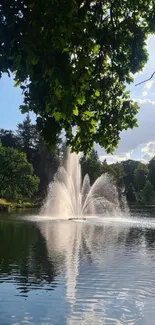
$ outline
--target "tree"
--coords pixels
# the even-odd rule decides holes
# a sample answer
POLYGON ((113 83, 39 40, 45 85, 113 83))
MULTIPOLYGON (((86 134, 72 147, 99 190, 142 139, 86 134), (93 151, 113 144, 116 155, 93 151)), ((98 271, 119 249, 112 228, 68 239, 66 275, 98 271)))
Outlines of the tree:
POLYGON ((148 174, 148 167, 144 164, 140 162, 139 163, 137 167, 134 172, 135 184, 136 191, 138 192, 144 188, 148 174))
POLYGON ((153 195, 153 187, 151 183, 149 182, 151 181, 146 181, 146 183, 144 187, 141 191, 140 193, 141 195, 142 200, 144 203, 148 203, 152 201, 151 200, 153 195))
POLYGON ((130 99, 130 95, 126 90, 126 84, 132 81, 132 75, 142 69, 148 57, 146 46, 146 39, 148 34, 155 31, 155 0, 146 1, 136 0, 121 1, 111 0, 103 1, 99 0, 93 1, 70 0, 58 1, 51 0, 47 1, 22 0, 2 0, 0 7, 0 72, 14 73, 16 85, 20 85, 24 95, 24 105, 20 106, 23 112, 33 111, 37 116, 37 124, 43 137, 52 144, 56 143, 61 131, 65 129, 67 144, 71 146, 73 150, 87 152, 92 149, 94 142, 98 142, 109 153, 118 145, 120 131, 129 128, 133 128, 136 124, 137 105, 130 99))
POLYGON ((34 175, 32 165, 28 163, 25 153, 21 153, 16 149, 3 147, 0 143, 0 197, 13 201, 17 201, 21 200, 22 201, 31 199, 34 194, 38 188, 39 179, 34 175))
POLYGON ((48 149, 44 141, 40 137, 39 142, 38 150, 36 152, 35 158, 33 161, 34 170, 36 175, 39 177, 40 181, 39 186, 39 190, 38 194, 42 199, 47 193, 47 189, 49 184, 53 179, 56 172, 58 168, 60 163, 59 158, 58 149, 52 150, 53 151, 49 150, 48 149))
POLYGON ((10 130, 8 130, 0 129, 0 140, 3 146, 8 147, 17 148, 18 144, 17 143, 17 138, 14 132, 10 130))
POLYGON ((150 161, 148 165, 148 168, 149 172, 148 177, 150 182, 153 186, 154 191, 155 189, 155 157, 153 157, 150 161))
POLYGON ((137 167, 139 163, 138 161, 130 160, 130 159, 122 162, 122 163, 124 171, 124 175, 123 180, 124 178, 124 183, 126 190, 129 186, 131 182, 135 188, 135 179, 134 174, 137 167))
POLYGON ((19 150, 21 150, 26 153, 27 158, 29 162, 33 164, 35 159, 36 151, 38 150, 39 140, 39 135, 36 128, 36 125, 32 124, 29 115, 27 115, 27 116, 23 122, 23 123, 18 124, 17 131, 18 146, 19 150))
POLYGON ((89 156, 85 156, 81 157, 80 161, 82 170, 82 174, 83 178, 87 173, 89 175, 91 183, 95 183, 93 182, 102 174, 102 170, 101 166, 102 166, 98 156, 97 151, 93 150, 92 150, 89 156))
POLYGON ((33 164, 33 168, 36 176, 38 176, 40 180, 39 185, 39 196, 43 197, 46 193, 49 182, 53 180, 53 177, 59 165, 59 160, 57 147, 51 151, 50 148, 48 149, 46 144, 38 132, 35 124, 32 123, 30 118, 28 114, 26 118, 22 123, 18 124, 17 132, 18 148, 20 151, 25 152, 29 163, 33 164))
POLYGON ((112 164, 111 167, 111 173, 113 174, 114 178, 116 181, 117 186, 122 188, 123 186, 124 188, 124 169, 122 163, 117 163, 119 162, 112 164))
POLYGON ((136 196, 135 189, 132 183, 131 182, 127 188, 126 193, 126 195, 127 201, 132 202, 136 202, 136 196))

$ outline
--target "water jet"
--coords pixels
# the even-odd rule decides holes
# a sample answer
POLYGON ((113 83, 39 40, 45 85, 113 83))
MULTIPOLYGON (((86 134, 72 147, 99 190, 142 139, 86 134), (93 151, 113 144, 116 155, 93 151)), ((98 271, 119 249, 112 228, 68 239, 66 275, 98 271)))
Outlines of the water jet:
POLYGON ((106 173, 97 178, 95 182, 91 186, 89 176, 87 173, 82 181, 81 166, 79 162, 78 154, 68 152, 66 163, 66 167, 60 166, 54 178, 54 180, 49 186, 48 194, 44 204, 41 211, 41 215, 55 216, 60 219, 65 218, 71 220, 76 219, 80 219, 84 220, 87 216, 91 216, 104 215, 104 216, 117 214, 117 217, 121 212, 119 197, 117 188, 111 176, 106 173))

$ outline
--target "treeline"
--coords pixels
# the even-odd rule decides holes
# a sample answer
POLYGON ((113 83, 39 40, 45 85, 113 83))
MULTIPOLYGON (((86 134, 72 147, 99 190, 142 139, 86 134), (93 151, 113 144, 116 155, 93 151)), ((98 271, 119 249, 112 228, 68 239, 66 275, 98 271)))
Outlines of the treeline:
POLYGON ((101 162, 96 152, 93 150, 89 158, 83 157, 81 159, 82 170, 84 174, 88 172, 91 177, 92 183, 97 177, 106 172, 112 175, 119 189, 126 195, 127 201, 131 203, 150 204, 155 204, 155 157, 151 159, 149 163, 145 164, 141 162, 132 160, 128 160, 121 162, 114 163, 109 165, 106 161, 101 162))
MULTIPOLYGON (((18 125, 15 131, 0 129, 0 198, 1 198, 11 201, 26 201, 38 199, 43 200, 47 192, 48 185, 53 179, 55 173, 60 165, 66 157, 66 145, 61 141, 58 143, 55 149, 49 149, 46 144, 37 131, 36 125, 32 124, 29 115, 27 115, 26 119, 18 125)), ((87 172, 89 174, 91 182, 92 183, 103 173, 107 172, 112 175, 118 187, 126 196, 128 201, 134 203, 155 203, 155 157, 146 165, 137 161, 129 160, 122 162, 109 165, 105 160, 101 162, 96 151, 92 150, 89 156, 82 156, 80 159, 83 177, 87 172)))

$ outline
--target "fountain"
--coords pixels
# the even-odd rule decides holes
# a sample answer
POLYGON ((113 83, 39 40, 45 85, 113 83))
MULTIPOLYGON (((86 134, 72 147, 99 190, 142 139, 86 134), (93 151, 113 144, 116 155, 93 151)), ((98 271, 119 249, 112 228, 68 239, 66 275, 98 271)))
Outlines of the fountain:
POLYGON ((86 174, 82 182, 81 166, 77 154, 68 152, 66 163, 66 167, 61 166, 55 176, 53 182, 49 186, 48 194, 44 204, 41 210, 41 214, 43 215, 60 218, 72 219, 83 218, 83 219, 87 216, 105 215, 110 214, 112 215, 117 214, 121 212, 118 191, 111 176, 107 174, 103 174, 96 180, 91 187, 90 180, 88 174, 86 174))

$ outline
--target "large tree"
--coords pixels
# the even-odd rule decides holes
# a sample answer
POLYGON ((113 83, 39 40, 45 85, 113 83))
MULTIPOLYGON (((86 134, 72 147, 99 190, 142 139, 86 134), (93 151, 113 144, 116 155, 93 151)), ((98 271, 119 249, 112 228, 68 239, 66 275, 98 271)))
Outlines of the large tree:
POLYGON ((24 104, 21 108, 24 112, 32 110, 37 114, 37 124, 43 136, 51 143, 55 143, 63 128, 66 132, 67 144, 71 145, 73 150, 86 152, 92 148, 94 142, 97 142, 110 153, 118 143, 120 131, 136 126, 137 105, 131 100, 124 84, 132 82, 132 75, 142 69, 147 59, 146 42, 147 34, 155 31, 155 0, 145 1, 125 0, 59 0, 39 1, 29 0, 1 0, 0 9, 0 72, 14 72, 16 85, 20 85, 24 94, 24 104))
POLYGON ((35 174, 40 178, 39 187, 39 196, 43 197, 46 192, 49 182, 53 180, 53 177, 59 165, 58 146, 55 150, 51 150, 47 146, 45 142, 39 134, 37 130, 36 125, 31 122, 29 115, 27 115, 25 119, 22 123, 18 124, 18 127, 16 132, 17 136, 18 149, 23 152, 25 152, 28 160, 33 166, 35 174))
POLYGON ((13 201, 17 201, 22 200, 22 201, 31 199, 34 194, 38 188, 39 179, 33 174, 33 168, 31 164, 27 161, 25 153, 20 153, 17 149, 3 147, 0 142, 0 197, 13 201))

